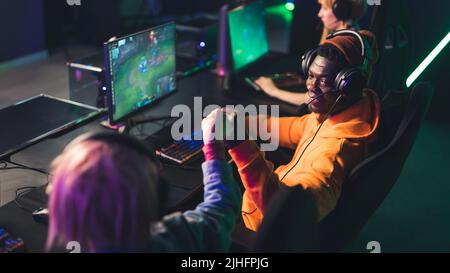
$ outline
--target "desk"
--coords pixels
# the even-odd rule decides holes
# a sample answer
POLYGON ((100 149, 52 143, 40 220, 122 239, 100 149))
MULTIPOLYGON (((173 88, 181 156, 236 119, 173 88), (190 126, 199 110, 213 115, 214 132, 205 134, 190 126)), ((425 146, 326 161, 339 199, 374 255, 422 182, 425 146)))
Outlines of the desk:
MULTIPOLYGON (((22 238, 24 241, 28 252, 44 252, 47 234, 47 226, 34 221, 30 213, 20 208, 13 202, 10 202, 0 208, 0 227, 4 228, 13 236, 22 238)), ((36 209, 45 205, 47 199, 45 195, 44 187, 39 187, 20 199, 22 205, 30 209, 36 209)))
MULTIPOLYGON (((214 103, 223 106, 227 104, 237 104, 241 103, 245 105, 252 102, 252 98, 237 100, 232 94, 237 90, 230 90, 225 92, 222 86, 224 80, 217 77, 209 71, 205 71, 191 77, 185 78, 180 81, 178 90, 173 94, 158 102, 144 114, 157 116, 170 114, 172 107, 178 104, 184 104, 193 107, 193 96, 200 96, 204 98, 203 106, 214 103)), ((43 252, 47 233, 47 227, 34 221, 29 213, 19 208, 14 202, 11 202, 0 208, 0 226, 6 228, 13 236, 23 238, 29 252, 43 252)), ((169 202, 176 203, 179 208, 184 210, 194 206, 202 199, 202 191, 193 191, 188 200, 177 200, 178 196, 186 196, 186 190, 172 187, 169 191, 169 202)), ((27 194, 21 198, 21 203, 28 208, 33 209, 40 207, 45 206, 47 198, 44 192, 44 188, 40 187, 27 194)), ((267 104, 280 104, 281 115, 288 115, 290 111, 283 111, 283 109, 295 109, 295 107, 289 105, 267 97, 265 99, 267 104)), ((171 179, 178 177, 185 177, 186 170, 177 169, 173 169, 171 179)), ((97 123, 88 125, 90 130, 107 130, 102 128, 97 123)), ((153 124, 145 125, 145 131, 155 131, 159 128, 153 124)), ((191 173, 193 179, 202 179, 201 173, 191 173)), ((243 230, 234 233, 242 237, 247 231, 243 230)), ((274 70, 279 67, 273 66, 274 70)))

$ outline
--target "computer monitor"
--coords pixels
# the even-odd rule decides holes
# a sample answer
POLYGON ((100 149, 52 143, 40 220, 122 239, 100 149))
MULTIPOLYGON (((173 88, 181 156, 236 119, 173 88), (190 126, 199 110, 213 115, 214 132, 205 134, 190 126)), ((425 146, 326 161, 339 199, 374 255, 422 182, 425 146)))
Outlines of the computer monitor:
POLYGON ((176 79, 175 75, 176 71, 175 54, 175 23, 171 22, 121 38, 105 43, 106 75, 107 97, 110 123, 115 124, 124 120, 134 115, 162 97, 171 93, 176 90, 176 79))
POLYGON ((249 4, 240 6, 233 9, 228 12, 229 33, 230 37, 231 51, 233 66, 233 71, 238 71, 262 57, 269 52, 269 47, 264 19, 264 6, 262 1, 256 1, 249 4))
POLYGON ((48 138, 57 136, 67 132, 87 123, 100 116, 104 111, 100 109, 78 103, 42 94, 16 103, 0 110, 0 118, 2 121, 0 125, 1 138, 0 145, 0 160, 6 159, 15 153, 48 138))

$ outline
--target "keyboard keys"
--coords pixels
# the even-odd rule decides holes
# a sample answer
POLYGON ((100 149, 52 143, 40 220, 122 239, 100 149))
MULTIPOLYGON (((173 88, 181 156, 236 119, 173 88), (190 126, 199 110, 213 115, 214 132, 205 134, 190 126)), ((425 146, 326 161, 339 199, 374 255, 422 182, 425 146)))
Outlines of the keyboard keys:
POLYGON ((172 142, 172 143, 165 147, 163 147, 157 151, 157 155, 161 157, 177 163, 179 164, 183 164, 193 158, 200 153, 203 146, 203 140, 195 140, 195 136, 198 136, 202 132, 195 132, 191 135, 191 139, 186 139, 172 142))
POLYGON ((25 245, 22 239, 20 238, 13 238, 5 229, 1 228, 0 229, 0 253, 22 252, 25 252, 25 245))

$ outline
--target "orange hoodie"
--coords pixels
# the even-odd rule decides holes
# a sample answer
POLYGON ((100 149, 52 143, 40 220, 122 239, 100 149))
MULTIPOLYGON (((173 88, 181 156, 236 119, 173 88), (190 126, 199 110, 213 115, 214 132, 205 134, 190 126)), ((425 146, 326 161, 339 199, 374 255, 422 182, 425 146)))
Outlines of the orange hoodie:
MULTIPOLYGON (((298 158, 310 141, 320 124, 319 120, 319 114, 314 113, 299 117, 288 117, 278 118, 280 146, 296 150, 291 162, 278 168, 274 172, 274 165, 265 159, 264 152, 260 151, 256 143, 252 141, 246 141, 228 151, 236 164, 245 189, 242 207, 244 221, 247 228, 256 231, 259 227, 263 218, 265 206, 282 183, 288 186, 300 185, 305 189, 310 190, 315 197, 320 219, 322 219, 334 209, 341 192, 342 184, 348 172, 366 157, 366 144, 374 140, 379 120, 379 104, 377 96, 373 91, 365 88, 363 99, 350 107, 326 120, 315 139, 309 146, 297 164, 298 158), (295 166, 284 178, 280 183, 280 179, 295 165, 295 166)), ((272 122, 268 121, 269 129, 272 122)))

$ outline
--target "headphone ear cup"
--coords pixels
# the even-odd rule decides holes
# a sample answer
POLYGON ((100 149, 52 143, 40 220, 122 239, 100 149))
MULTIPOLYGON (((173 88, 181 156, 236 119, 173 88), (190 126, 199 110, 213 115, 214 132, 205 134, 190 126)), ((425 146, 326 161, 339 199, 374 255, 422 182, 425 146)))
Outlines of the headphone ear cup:
POLYGON ((366 83, 366 77, 364 73, 360 69, 351 67, 349 68, 345 68, 340 71, 337 75, 334 82, 334 89, 344 97, 352 96, 356 95, 356 92, 360 92, 364 87, 366 83))
POLYGON ((346 21, 350 19, 352 11, 352 5, 350 1, 348 0, 335 0, 332 7, 333 12, 335 16, 338 20, 346 21))
POLYGON ((301 70, 305 78, 309 77, 308 76, 309 68, 310 66, 314 60, 317 54, 318 48, 307 51, 302 57, 301 60, 301 70))

